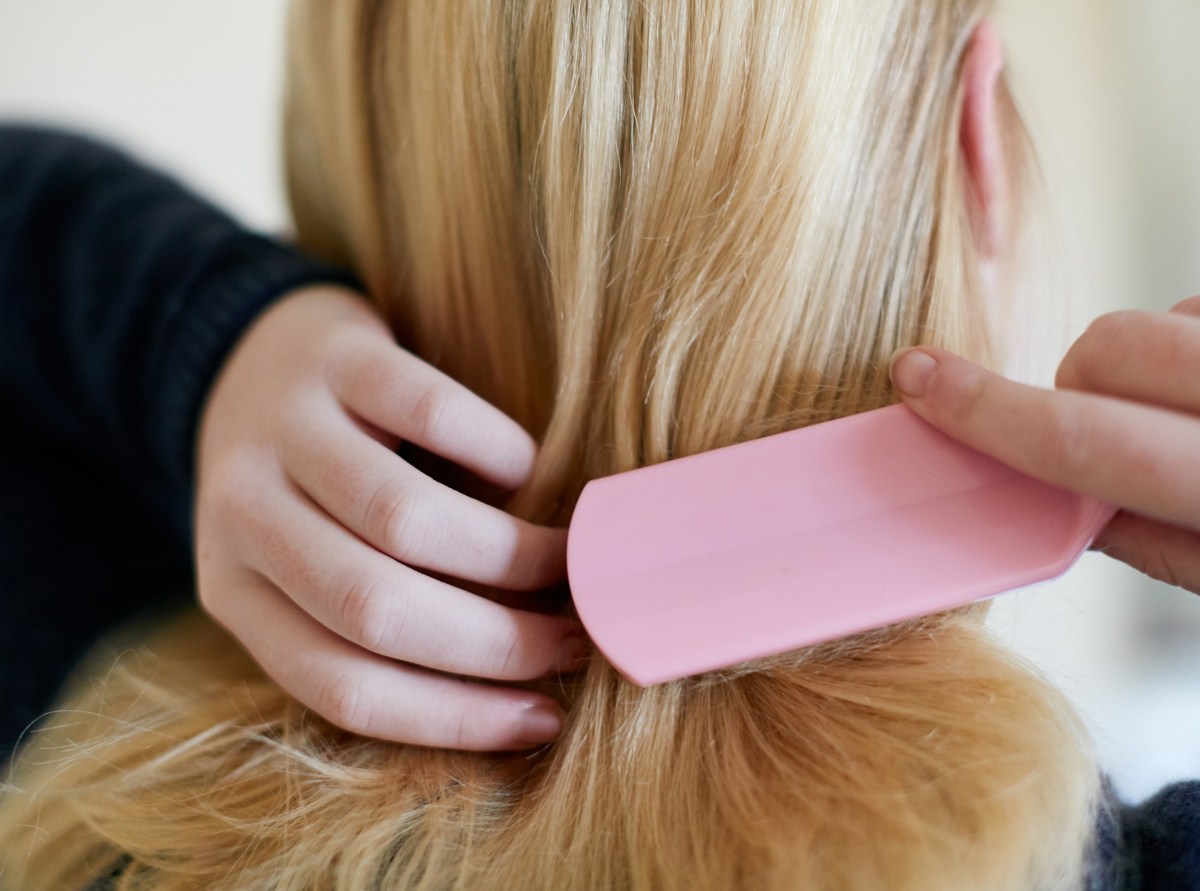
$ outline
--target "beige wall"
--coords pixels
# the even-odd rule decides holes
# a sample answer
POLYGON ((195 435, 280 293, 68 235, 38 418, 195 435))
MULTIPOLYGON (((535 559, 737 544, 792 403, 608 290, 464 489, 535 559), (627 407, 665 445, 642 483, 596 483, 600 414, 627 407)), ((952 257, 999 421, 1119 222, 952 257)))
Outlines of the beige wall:
POLYGON ((285 217, 278 170, 278 100, 283 42, 281 22, 286 0, 0 0, 0 115, 49 118, 108 135, 166 165, 256 225, 277 229, 285 217))
POLYGON ((1078 234, 1075 280, 1092 311, 1136 305, 1164 309, 1174 301, 1200 292, 1200 56, 1195 49, 1200 30, 1200 3, 1182 0, 1001 0, 1000 19, 1006 34, 1015 77, 1041 149, 1054 193, 1078 234))
MULTIPOLYGON (((1046 356, 1062 354, 1054 341, 1077 334, 1090 318, 1108 310, 1131 307, 1161 310, 1200 291, 1200 59, 1195 49, 1200 30, 1200 4, 1190 0, 1001 0, 999 15, 1019 96, 1040 154, 1061 241, 1062 287, 1044 296, 1070 300, 1073 320, 1066 330, 1028 332, 1046 356)), ((1074 574, 1044 590, 1003 600, 998 625, 1072 691, 1096 731, 1101 752, 1130 793, 1145 792, 1169 776, 1200 775, 1200 603, 1185 593, 1159 585, 1102 558, 1090 557, 1074 574)))

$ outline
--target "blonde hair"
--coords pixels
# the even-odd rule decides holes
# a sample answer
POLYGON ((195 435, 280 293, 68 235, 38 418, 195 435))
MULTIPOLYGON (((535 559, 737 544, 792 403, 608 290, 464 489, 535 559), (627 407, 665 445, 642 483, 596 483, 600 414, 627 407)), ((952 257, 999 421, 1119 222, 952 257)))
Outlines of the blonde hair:
MULTIPOLYGON (((889 403, 886 359, 896 347, 923 341, 991 359, 959 159, 962 57, 985 0, 742 2, 735 0, 298 0, 294 5, 287 136, 289 183, 301 243, 357 270, 402 342, 517 418, 543 442, 534 475, 509 509, 540 522, 564 522, 587 479, 889 403)), ((1079 886, 1097 778, 1076 719, 1062 697, 987 636, 977 606, 693 679, 639 690, 599 658, 556 692, 570 708, 562 739, 534 755, 482 756, 398 746, 340 733, 289 699, 221 632, 196 614, 138 639, 138 649, 107 665, 103 682, 78 685, 63 712, 26 747, 0 817, 3 887, 77 887, 118 862, 117 888, 426 889, 1029 889, 1079 886)), ((1021 128, 1006 104, 1014 147, 1021 128)))

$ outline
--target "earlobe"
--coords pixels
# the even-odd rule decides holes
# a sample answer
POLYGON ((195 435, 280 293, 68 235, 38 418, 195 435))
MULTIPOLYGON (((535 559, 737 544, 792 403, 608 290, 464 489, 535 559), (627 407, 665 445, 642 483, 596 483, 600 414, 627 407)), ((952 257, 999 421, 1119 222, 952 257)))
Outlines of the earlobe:
POLYGON ((1007 181, 1002 132, 999 116, 998 87, 1000 74, 1004 65, 1002 48, 998 32, 990 22, 982 22, 971 37, 965 57, 962 77, 964 86, 960 133, 960 147, 964 172, 967 209, 977 247, 984 259, 995 259, 1004 251, 1006 237, 1007 181))

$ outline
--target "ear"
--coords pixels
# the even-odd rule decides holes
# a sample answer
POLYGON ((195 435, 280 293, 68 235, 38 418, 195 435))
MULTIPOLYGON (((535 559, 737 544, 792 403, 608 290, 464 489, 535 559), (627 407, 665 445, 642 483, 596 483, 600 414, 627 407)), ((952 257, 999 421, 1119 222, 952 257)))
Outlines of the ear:
POLYGON ((998 112, 997 86, 1004 62, 999 34, 990 22, 982 22, 976 29, 969 42, 964 61, 963 76, 964 88, 960 135, 960 148, 964 173, 967 210, 976 244, 984 260, 996 259, 1006 247, 1007 183, 1003 138, 998 112))

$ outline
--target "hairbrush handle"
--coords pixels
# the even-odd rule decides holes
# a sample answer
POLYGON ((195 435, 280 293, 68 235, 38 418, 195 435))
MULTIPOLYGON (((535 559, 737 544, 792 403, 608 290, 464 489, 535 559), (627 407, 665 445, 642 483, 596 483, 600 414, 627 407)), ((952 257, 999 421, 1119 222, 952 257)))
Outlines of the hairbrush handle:
POLYGON ((584 489, 569 527, 568 574, 576 610, 595 643, 620 672, 644 687, 934 613, 1054 577, 1071 566, 1116 512, 1112 506, 1033 479, 939 433, 901 404, 593 481, 584 489))

